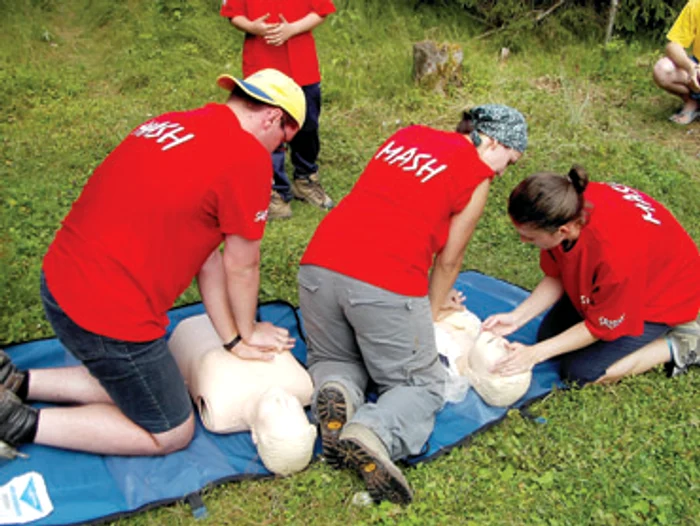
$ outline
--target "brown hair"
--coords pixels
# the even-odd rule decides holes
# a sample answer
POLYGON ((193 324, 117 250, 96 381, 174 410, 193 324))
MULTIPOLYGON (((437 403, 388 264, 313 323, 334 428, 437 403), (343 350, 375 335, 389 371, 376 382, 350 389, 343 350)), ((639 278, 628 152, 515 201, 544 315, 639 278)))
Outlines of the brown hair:
POLYGON ((550 172, 541 172, 531 175, 516 186, 510 194, 508 205, 508 212, 513 222, 517 224, 526 224, 550 232, 571 221, 581 218, 583 214, 585 203, 583 194, 589 182, 587 173, 581 166, 573 165, 566 177, 550 172))

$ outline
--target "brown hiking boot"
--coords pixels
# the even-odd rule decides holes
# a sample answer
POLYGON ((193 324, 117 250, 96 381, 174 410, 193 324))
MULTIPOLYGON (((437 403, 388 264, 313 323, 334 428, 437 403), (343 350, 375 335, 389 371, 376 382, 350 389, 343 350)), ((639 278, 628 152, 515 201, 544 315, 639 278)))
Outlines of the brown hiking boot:
POLYGON ((292 217, 292 209, 290 203, 284 201, 284 200, 279 193, 273 190, 271 194, 271 197, 268 209, 268 220, 281 219, 288 219, 292 217))
POLYGON ((23 404, 19 398, 11 391, 0 384, 0 456, 7 458, 14 458, 17 456, 24 456, 15 449, 20 444, 29 442, 35 435, 38 416, 38 410, 30 406, 23 404))
POLYGON ((340 383, 331 381, 324 384, 319 391, 316 400, 316 408, 322 440, 323 455, 329 465, 336 469, 343 467, 344 461, 342 453, 338 448, 338 440, 343 427, 352 416, 354 412, 352 407, 348 405, 349 401, 349 396, 344 386, 340 383))
POLYGON ((8 354, 0 349, 0 385, 16 394, 23 382, 26 375, 26 372, 18 370, 16 366, 12 362, 8 354))
POLYGON ((292 192, 295 198, 306 202, 324 210, 329 210, 334 207, 334 202, 325 192, 319 181, 318 174, 312 174, 307 178, 301 178, 295 179, 292 183, 292 192))
POLYGON ((377 435, 365 426, 358 424, 350 423, 344 427, 338 443, 338 447, 344 455, 346 464, 354 468, 363 478, 369 493, 376 504, 384 500, 399 504, 409 504, 412 499, 412 491, 407 481, 399 468, 391 461, 387 449, 377 435))

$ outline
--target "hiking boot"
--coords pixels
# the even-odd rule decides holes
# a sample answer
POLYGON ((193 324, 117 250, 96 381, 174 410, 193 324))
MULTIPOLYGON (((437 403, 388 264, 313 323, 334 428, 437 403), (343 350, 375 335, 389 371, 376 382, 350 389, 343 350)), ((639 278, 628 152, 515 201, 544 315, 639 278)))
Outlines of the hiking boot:
POLYGON ((319 181, 318 174, 313 174, 306 178, 296 178, 292 183, 292 192, 295 198, 306 202, 324 210, 329 210, 334 207, 334 202, 325 192, 319 181))
POLYGON ((337 447, 342 451, 347 465, 354 468, 363 478, 369 493, 376 504, 384 500, 399 504, 409 504, 412 499, 412 491, 401 471, 390 459, 387 449, 377 435, 365 426, 358 424, 350 423, 343 428, 337 447))
POLYGON ((678 376, 687 372, 688 368, 693 365, 700 365, 700 317, 693 321, 673 327, 666 336, 671 348, 672 361, 668 363, 666 368, 667 372, 670 377, 678 376))
POLYGON ((350 396, 343 385, 332 381, 324 384, 318 393, 316 401, 316 408, 322 440, 323 455, 329 465, 336 469, 343 467, 344 463, 343 456, 338 448, 338 440, 343 427, 352 416, 354 412, 352 407, 348 405, 350 396))
POLYGON ((0 385, 4 386, 7 389, 16 394, 20 388, 26 376, 26 372, 18 370, 16 366, 12 362, 8 354, 0 349, 0 385))
POLYGON ((0 456, 7 458, 12 458, 23 455, 15 449, 18 445, 32 441, 36 433, 36 428, 38 416, 38 410, 30 406, 23 404, 19 398, 11 391, 0 385, 0 456))
POLYGON ((281 219, 288 219, 292 217, 292 209, 289 202, 285 202, 278 192, 272 190, 268 211, 268 220, 281 219))

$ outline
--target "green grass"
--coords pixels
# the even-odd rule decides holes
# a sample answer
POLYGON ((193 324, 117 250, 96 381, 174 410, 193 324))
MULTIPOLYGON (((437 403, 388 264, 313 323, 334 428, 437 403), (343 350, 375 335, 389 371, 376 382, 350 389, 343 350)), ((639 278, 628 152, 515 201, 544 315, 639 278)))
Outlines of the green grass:
MULTIPOLYGON (((334 198, 345 196, 379 143, 400 126, 418 122, 451 130, 464 106, 488 102, 513 104, 526 114, 531 128, 531 145, 522 161, 496 183, 463 265, 529 288, 538 283, 537 251, 520 243, 505 214, 505 200, 511 188, 529 173, 542 170, 567 171, 572 163, 582 163, 596 180, 631 184, 659 198, 675 213, 697 243, 700 237, 700 125, 678 128, 666 120, 679 103, 653 86, 650 72, 663 43, 614 41, 606 50, 594 39, 573 38, 552 17, 533 36, 498 34, 489 39, 475 40, 483 30, 461 12, 424 6, 414 10, 412 1, 337 0, 338 12, 316 31, 323 76, 321 178, 334 198), (459 43, 465 52, 463 85, 442 96, 421 90, 411 81, 411 43, 428 38, 459 43), (502 44, 513 50, 507 62, 498 62, 502 44)), ((0 284, 4 296, 0 311, 0 341, 13 342, 52 335, 39 304, 38 282, 41 260, 55 232, 91 172, 134 126, 161 112, 195 107, 225 98, 213 81, 220 72, 240 73, 241 35, 218 16, 219 0, 165 0, 116 2, 109 0, 0 0, 0 176, 0 284)), ((553 394, 532 409, 548 421, 540 426, 513 414, 500 425, 436 461, 406 471, 417 498, 407 509, 389 505, 362 507, 351 504, 353 495, 364 488, 356 477, 318 463, 291 478, 233 483, 205 491, 210 524, 585 524, 700 524, 700 437, 697 405, 700 398, 699 371, 669 381, 657 371, 610 386, 553 394)), ((293 220, 269 224, 263 244, 261 300, 280 298, 297 303, 295 278, 299 259, 323 213, 295 202, 293 220)), ((196 524, 184 504, 141 513, 119 524, 196 524)), ((192 286, 178 302, 199 299, 192 286)))

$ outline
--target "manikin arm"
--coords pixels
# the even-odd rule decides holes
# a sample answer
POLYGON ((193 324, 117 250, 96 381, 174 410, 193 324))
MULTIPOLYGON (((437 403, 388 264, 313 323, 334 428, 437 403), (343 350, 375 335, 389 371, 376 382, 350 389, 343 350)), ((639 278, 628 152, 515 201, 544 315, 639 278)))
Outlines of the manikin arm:
POLYGON ((563 287, 561 281, 557 278, 547 276, 540 282, 527 299, 522 302, 516 309, 509 313, 494 314, 486 319, 483 324, 483 328, 501 336, 511 334, 552 305, 560 298, 563 293, 563 287))
POLYGON ((451 222, 447 241, 442 251, 436 256, 430 277, 429 294, 433 319, 438 320, 440 309, 448 298, 460 270, 467 245, 484 210, 490 186, 490 180, 484 180, 475 190, 469 202, 461 212, 453 217, 451 222))

